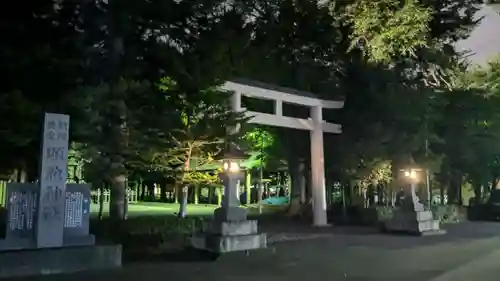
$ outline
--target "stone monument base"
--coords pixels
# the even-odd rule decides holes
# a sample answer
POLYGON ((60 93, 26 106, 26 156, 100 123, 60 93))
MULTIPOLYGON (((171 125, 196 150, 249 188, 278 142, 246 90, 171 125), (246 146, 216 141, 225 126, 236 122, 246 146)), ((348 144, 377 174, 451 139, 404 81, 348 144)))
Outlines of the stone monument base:
POLYGON ((392 219, 385 224, 385 229, 390 232, 395 232, 411 234, 418 235, 434 235, 445 234, 447 231, 440 229, 439 220, 435 220, 431 211, 429 210, 403 210, 405 209, 396 211, 392 219))
POLYGON ((122 249, 121 245, 98 245, 94 246, 53 248, 10 251, 0 251, 0 278, 18 277, 64 273, 71 273, 80 271, 121 267, 122 261, 122 249))
POLYGON ((258 233, 258 223, 254 220, 230 221, 219 221, 215 220, 212 224, 205 228, 203 232, 195 235, 191 238, 191 246, 196 249, 209 251, 215 253, 225 253, 239 251, 253 250, 267 247, 267 234, 258 233))
MULTIPOLYGON (((35 241, 31 238, 9 238, 7 239, 0 239, 0 252, 3 251, 26 250, 29 249, 37 249, 35 241)), ((95 244, 95 235, 87 235, 85 236, 68 236, 63 238, 63 247, 71 247, 92 246, 95 244)))

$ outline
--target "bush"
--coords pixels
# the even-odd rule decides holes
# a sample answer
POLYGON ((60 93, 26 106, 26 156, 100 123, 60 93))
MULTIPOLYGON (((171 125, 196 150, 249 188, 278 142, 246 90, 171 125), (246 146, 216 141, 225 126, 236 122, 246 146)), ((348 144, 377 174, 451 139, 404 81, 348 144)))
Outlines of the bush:
POLYGON ((7 220, 7 209, 3 207, 0 207, 0 222, 3 222, 7 220))
POLYGON ((329 220, 337 224, 341 224, 358 225, 362 223, 362 216, 360 212, 361 208, 354 206, 346 206, 344 211, 344 206, 341 204, 333 204, 328 211, 328 216, 329 220))
POLYGON ((149 253, 158 251, 163 252, 182 250, 187 244, 189 236, 202 227, 203 219, 199 217, 195 217, 179 218, 171 216, 144 216, 140 217, 134 217, 122 222, 115 222, 109 219, 95 220, 91 221, 91 231, 96 237, 98 241, 107 241, 122 244, 125 252, 142 252, 149 253))
POLYGON ((329 211, 329 219, 336 223, 342 223, 352 225, 357 225, 378 226, 380 222, 392 218, 393 209, 392 207, 382 206, 376 206, 368 208, 365 208, 357 206, 346 206, 345 215, 344 214, 343 206, 339 204, 335 204, 337 205, 332 205, 329 211))
MULTIPOLYGON (((367 208, 359 207, 346 207, 347 221, 339 219, 344 215, 341 206, 332 206, 329 213, 331 220, 335 222, 342 222, 354 225, 379 226, 381 222, 389 221, 398 207, 386 206, 375 206, 367 208)), ((431 209, 435 219, 439 220, 442 224, 454 223, 466 220, 467 216, 466 208, 454 205, 433 205, 431 209)))
POLYGON ((433 213, 435 219, 438 219, 442 224, 455 223, 459 222, 464 221, 467 219, 467 211, 465 207, 456 205, 432 205, 431 209, 433 213))
POLYGON ((5 236, 5 232, 7 225, 7 210, 6 208, 0 207, 0 238, 4 238, 5 236))
MULTIPOLYGON (((466 210, 463 206, 451 205, 432 205, 431 210, 433 214, 434 219, 439 220, 441 224, 444 224, 460 222, 466 220, 467 214, 466 210)), ((391 219, 396 208, 389 206, 385 206, 383 207, 376 207, 377 209, 378 218, 382 220, 382 221, 391 219)))

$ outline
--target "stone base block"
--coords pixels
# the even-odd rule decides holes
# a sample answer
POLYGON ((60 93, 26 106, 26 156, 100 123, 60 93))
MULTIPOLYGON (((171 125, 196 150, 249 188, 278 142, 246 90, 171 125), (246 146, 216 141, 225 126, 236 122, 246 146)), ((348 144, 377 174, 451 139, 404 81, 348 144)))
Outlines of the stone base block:
POLYGON ((93 235, 87 235, 85 236, 72 236, 64 237, 64 241, 63 242, 65 247, 88 246, 96 245, 95 244, 95 236, 93 235))
POLYGON ((418 221, 426 221, 433 220, 433 216, 432 211, 419 211, 414 213, 415 215, 415 219, 418 221))
POLYGON ((215 221, 206 228, 205 232, 209 234, 226 236, 229 235, 246 235, 258 233, 258 222, 255 220, 249 220, 245 221, 235 221, 233 222, 229 221, 223 222, 219 222, 215 221))
MULTIPOLYGON (((0 239, 0 251, 21 250, 36 249, 36 244, 34 240, 30 237, 31 238, 14 238, 0 239)), ((95 244, 95 235, 87 235, 85 236, 68 236, 63 238, 63 247, 91 246, 95 244)))
POLYGON ((122 249, 121 245, 99 245, 95 246, 73 247, 9 251, 0 251, 0 278, 55 274, 62 273, 71 273, 80 271, 121 267, 122 261, 122 249))
POLYGON ((247 210, 243 208, 237 207, 232 207, 224 208, 220 207, 222 208, 217 208, 214 212, 214 221, 218 222, 237 221, 245 221, 247 218, 247 210))
POLYGON ((199 234, 191 237, 191 244, 194 248, 202 250, 206 250, 211 252, 220 253, 224 253, 240 251, 251 250, 259 249, 267 247, 267 234, 234 235, 230 235, 224 236, 219 235, 203 234, 199 234))
POLYGON ((396 212, 393 218, 385 224, 386 229, 391 232, 400 232, 417 234, 421 234, 429 232, 435 232, 442 233, 440 230, 439 221, 432 218, 432 212, 430 211, 413 212, 409 211, 399 211, 401 212, 396 212))

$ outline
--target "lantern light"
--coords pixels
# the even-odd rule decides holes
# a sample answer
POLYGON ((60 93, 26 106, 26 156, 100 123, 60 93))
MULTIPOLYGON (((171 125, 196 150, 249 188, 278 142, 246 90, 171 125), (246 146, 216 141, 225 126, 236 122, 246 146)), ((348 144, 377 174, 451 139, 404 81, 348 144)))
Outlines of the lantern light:
POLYGON ((240 166, 238 162, 231 160, 227 160, 223 162, 223 170, 230 173, 235 173, 240 171, 240 166))
POLYGON ((418 175, 417 174, 417 169, 412 169, 410 170, 405 170, 404 172, 404 176, 413 180, 417 179, 418 175))
POLYGON ((217 160, 222 161, 224 171, 230 173, 238 173, 240 170, 240 161, 244 160, 248 158, 248 155, 246 154, 242 151, 235 145, 233 143, 229 143, 224 151, 223 151, 218 155, 214 157, 217 160))

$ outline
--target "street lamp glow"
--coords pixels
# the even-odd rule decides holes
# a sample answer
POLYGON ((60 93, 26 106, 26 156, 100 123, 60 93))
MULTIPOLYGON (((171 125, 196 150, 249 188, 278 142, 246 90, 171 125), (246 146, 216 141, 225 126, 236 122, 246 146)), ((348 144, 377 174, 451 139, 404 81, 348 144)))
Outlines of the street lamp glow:
POLYGON ((411 179, 416 179, 417 177, 417 171, 412 169, 413 170, 408 170, 404 171, 405 178, 406 177, 407 177, 411 179))
POLYGON ((234 161, 224 161, 223 166, 224 171, 232 173, 235 173, 240 171, 240 167, 238 163, 234 161))

